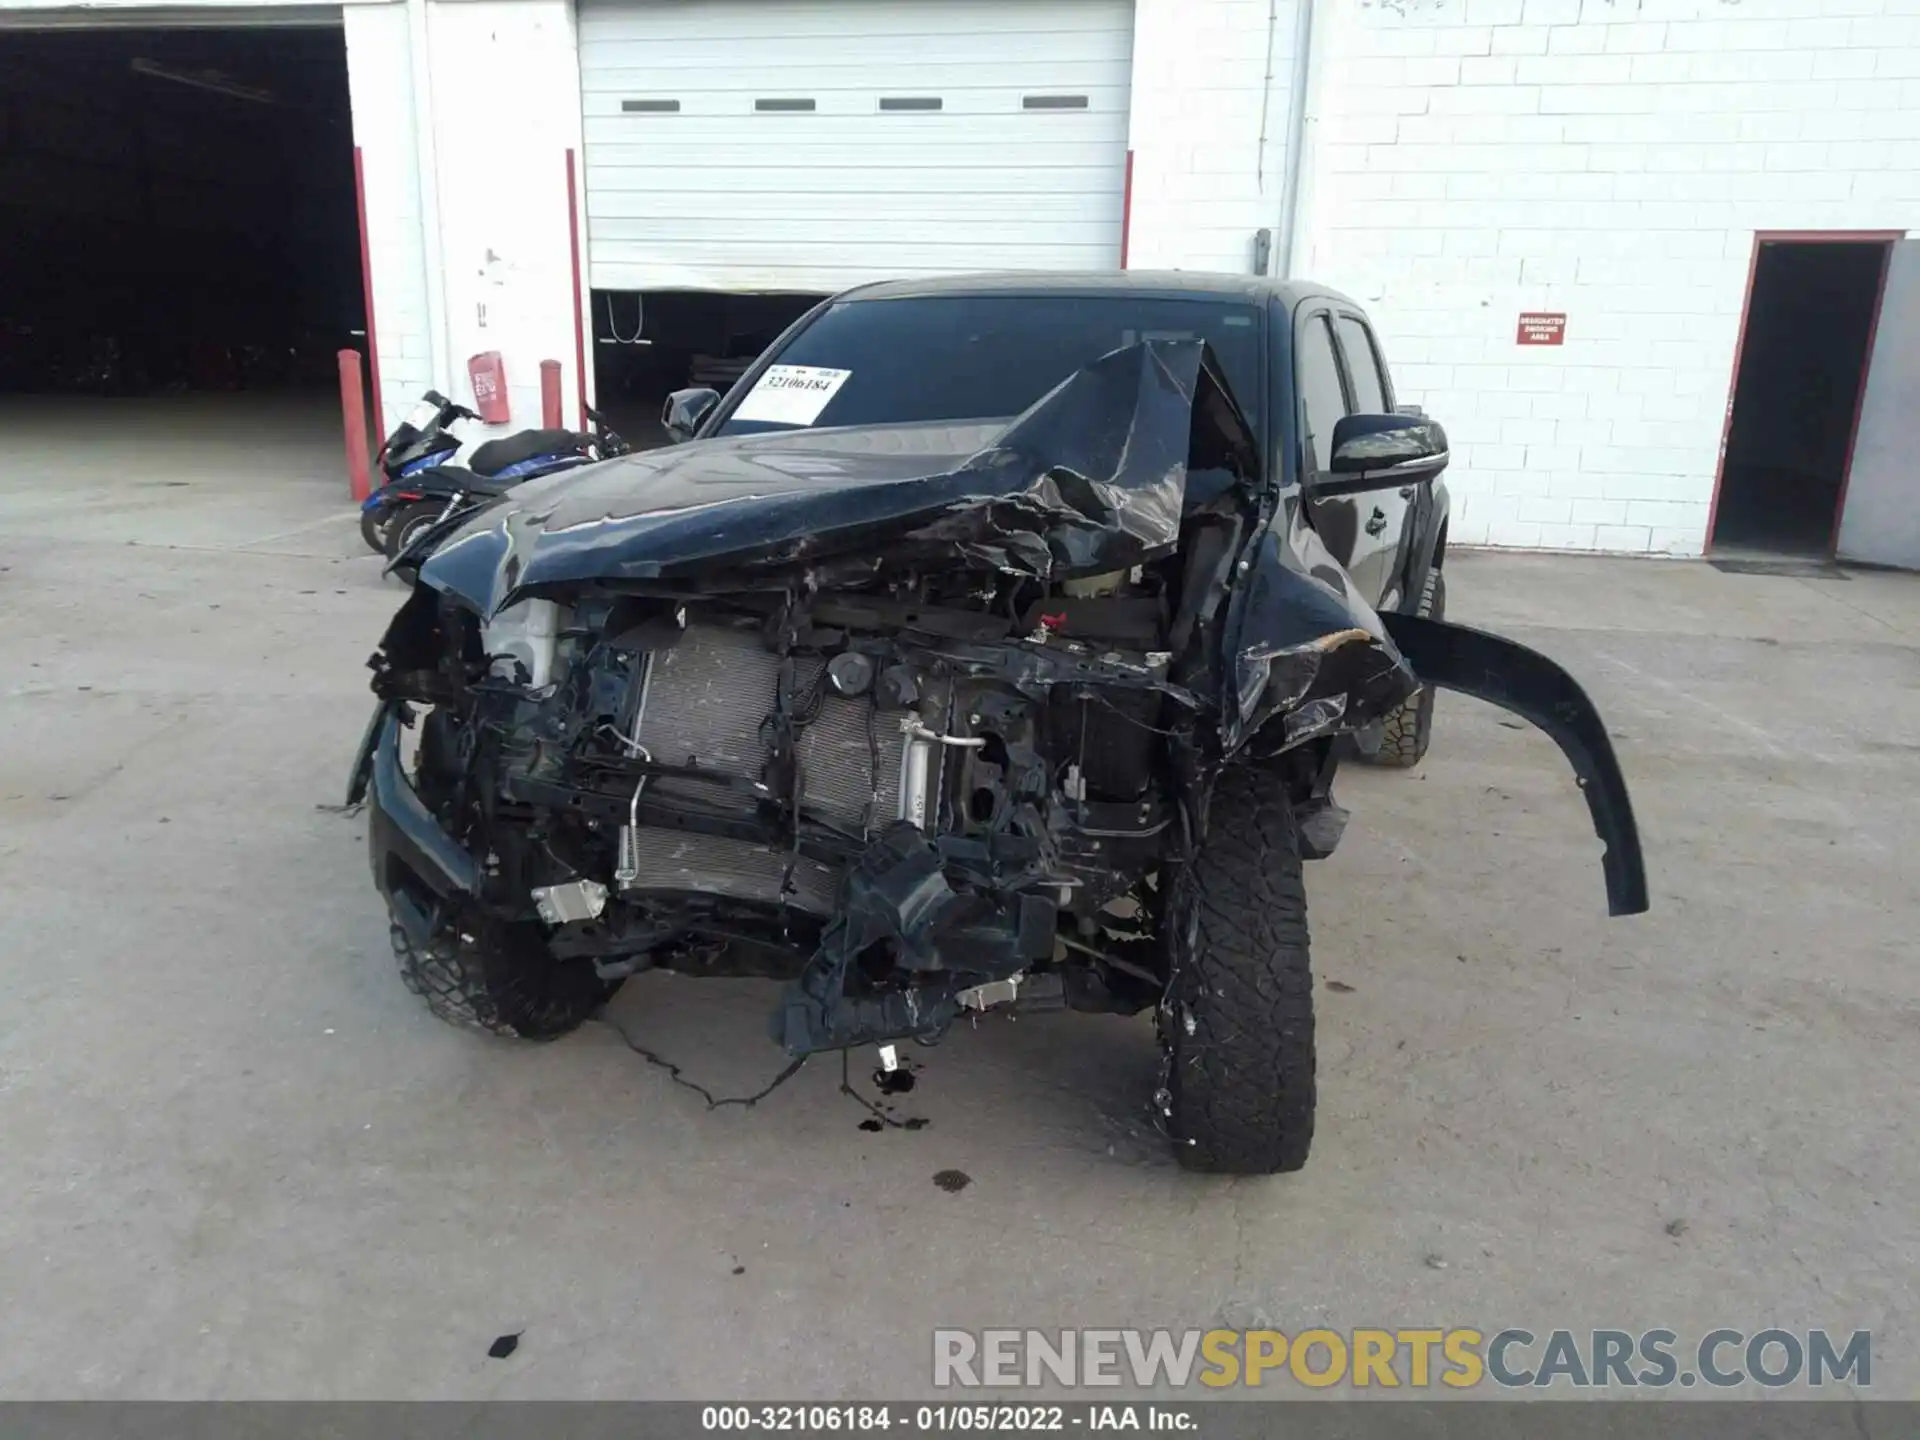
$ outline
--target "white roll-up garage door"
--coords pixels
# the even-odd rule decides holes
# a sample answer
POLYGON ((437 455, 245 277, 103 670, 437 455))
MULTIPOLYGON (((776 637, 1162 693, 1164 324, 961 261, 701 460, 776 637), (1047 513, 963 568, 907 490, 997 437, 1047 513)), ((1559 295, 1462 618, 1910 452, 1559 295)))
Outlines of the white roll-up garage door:
POLYGON ((1132 26, 1131 0, 582 0, 579 11, 590 275, 595 288, 831 291, 868 279, 979 269, 1115 267, 1121 238, 1132 26))

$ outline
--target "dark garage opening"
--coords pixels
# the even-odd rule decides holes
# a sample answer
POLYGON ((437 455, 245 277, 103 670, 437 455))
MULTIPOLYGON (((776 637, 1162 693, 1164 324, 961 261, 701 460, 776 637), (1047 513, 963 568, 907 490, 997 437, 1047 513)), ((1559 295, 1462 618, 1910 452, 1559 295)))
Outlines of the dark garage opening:
POLYGON ((1763 241, 1756 259, 1710 545, 1715 553, 1738 551, 1822 557, 1831 553, 1888 248, 1885 242, 1763 241))
POLYGON ((127 397, 234 391, 337 393, 335 352, 364 346, 365 322, 343 32, 336 25, 317 28, 0 31, 0 347, 0 392, 127 397))
POLYGON ((592 290, 595 392, 597 405, 615 429, 637 447, 646 448, 666 443, 658 421, 663 401, 672 390, 689 386, 706 386, 724 393, 787 326, 825 297, 818 294, 793 292, 738 294, 704 291, 616 291, 592 290))

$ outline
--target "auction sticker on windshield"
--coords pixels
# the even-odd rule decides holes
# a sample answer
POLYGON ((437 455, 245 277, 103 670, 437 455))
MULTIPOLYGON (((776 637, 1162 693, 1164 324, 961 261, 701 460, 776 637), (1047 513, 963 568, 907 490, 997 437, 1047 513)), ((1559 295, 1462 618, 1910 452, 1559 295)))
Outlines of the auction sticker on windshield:
POLYGON ((734 413, 731 419, 803 426, 812 425, 851 374, 849 370, 797 365, 772 365, 762 375, 734 413))

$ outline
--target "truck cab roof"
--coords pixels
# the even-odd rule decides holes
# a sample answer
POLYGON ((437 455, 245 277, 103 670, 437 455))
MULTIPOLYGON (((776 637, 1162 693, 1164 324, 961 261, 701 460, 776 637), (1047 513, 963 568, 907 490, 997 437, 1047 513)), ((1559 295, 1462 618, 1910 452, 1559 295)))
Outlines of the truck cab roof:
POLYGON ((1330 298, 1358 309, 1358 303, 1331 288, 1309 281, 1203 271, 1127 271, 1057 271, 985 272, 876 282, 853 288, 836 298, 845 302, 969 295, 1091 295, 1126 294, 1144 298, 1207 300, 1246 303, 1279 300, 1289 308, 1308 297, 1330 298))

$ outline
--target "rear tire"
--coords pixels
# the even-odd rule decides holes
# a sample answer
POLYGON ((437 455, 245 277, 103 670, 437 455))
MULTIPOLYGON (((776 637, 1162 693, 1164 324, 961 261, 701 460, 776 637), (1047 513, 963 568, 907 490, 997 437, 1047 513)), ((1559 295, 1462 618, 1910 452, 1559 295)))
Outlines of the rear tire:
MULTIPOLYGON (((1429 749, 1436 693, 1432 686, 1424 686, 1384 719, 1381 745, 1375 754, 1362 756, 1366 763, 1387 768, 1409 769, 1418 765, 1429 749)), ((1443 619, 1445 610, 1445 584, 1442 570, 1434 568, 1429 570, 1417 613, 1428 618, 1443 619)))
POLYGON ((416 946, 398 924, 391 926, 391 941, 404 983, 438 1018, 466 1029, 537 1042, 555 1039, 576 1029, 617 993, 621 982, 600 980, 590 960, 555 961, 548 950, 538 924, 512 924, 484 918, 454 919, 422 947, 416 946))
POLYGON ((1165 1066, 1164 1089, 1158 1098, 1181 1166, 1194 1171, 1252 1175, 1296 1171, 1306 1163, 1313 1135, 1316 1094, 1312 982, 1302 865, 1289 797, 1277 775, 1241 763, 1224 770, 1214 788, 1205 840, 1177 890, 1168 920, 1173 974, 1158 1016, 1165 1066))
POLYGON ((379 554, 384 554, 386 550, 387 526, 381 522, 385 519, 384 512, 370 512, 362 510, 360 521, 360 530, 363 540, 372 551, 379 554))

